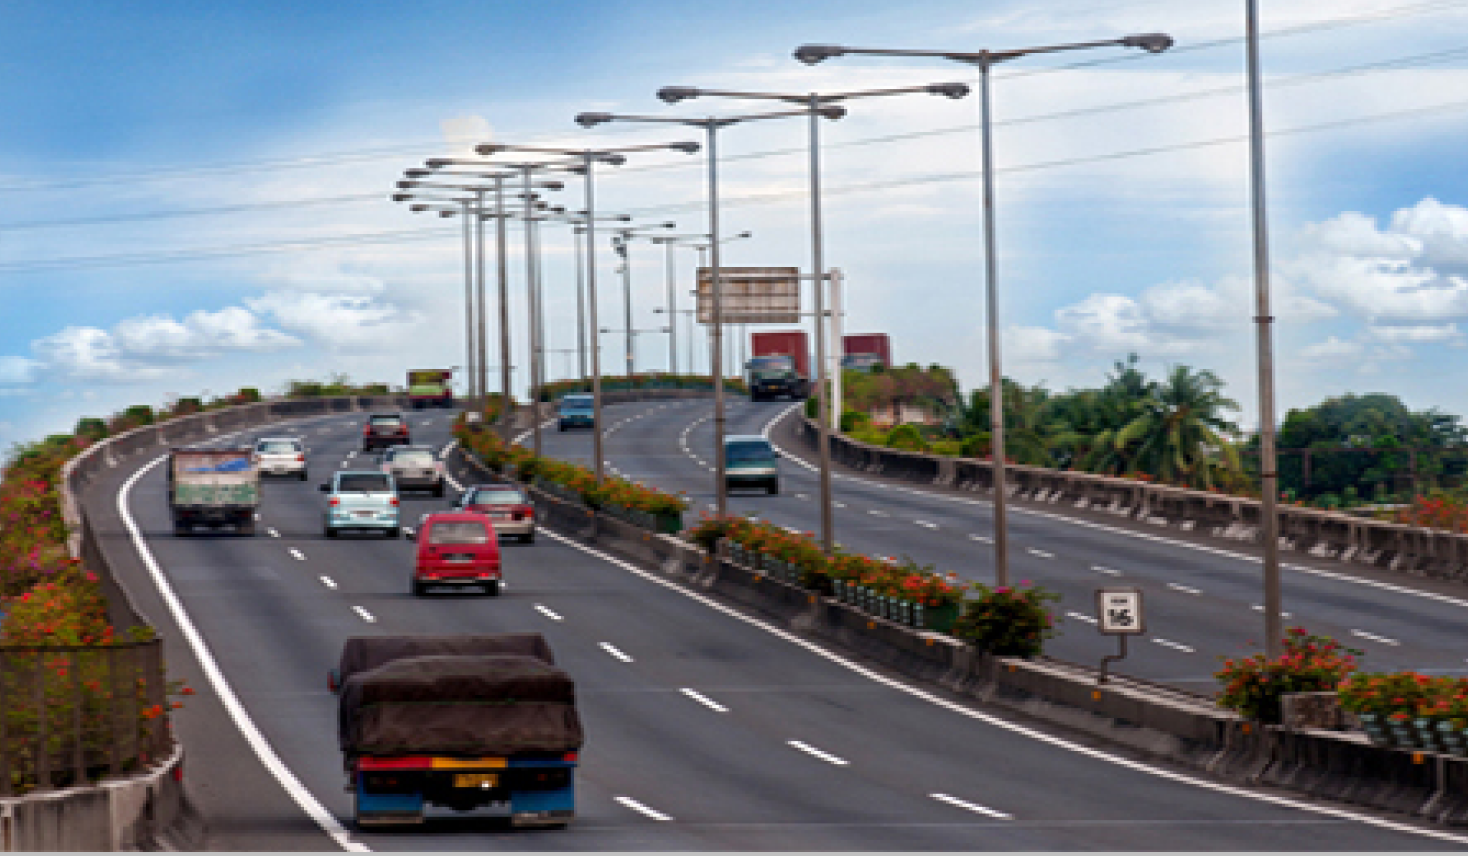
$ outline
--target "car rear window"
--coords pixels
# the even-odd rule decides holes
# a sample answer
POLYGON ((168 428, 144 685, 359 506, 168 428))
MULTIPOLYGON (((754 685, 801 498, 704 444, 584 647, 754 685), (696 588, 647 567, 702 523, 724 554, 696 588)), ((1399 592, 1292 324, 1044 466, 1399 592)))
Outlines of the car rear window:
POLYGON ((728 463, 748 463, 768 461, 774 461, 776 456, 770 444, 758 442, 738 442, 729 444, 726 448, 726 458, 728 463))
POLYGON ((403 465, 423 467, 430 466, 434 463, 433 454, 427 451, 411 451, 409 452, 400 452, 394 455, 391 460, 392 465, 403 465))
POLYGON ((470 504, 525 504, 524 496, 517 490, 510 488, 503 489, 481 489, 474 492, 470 499, 470 504))
POLYGON ((594 398, 589 396, 584 397, 567 397, 561 400, 561 410, 575 410, 592 409, 594 406, 594 398))
POLYGON ((454 522, 440 522, 431 524, 428 542, 434 544, 484 544, 489 542, 489 530, 484 524, 476 521, 458 521, 454 522))
POLYGON ((402 420, 399 416, 372 416, 369 421, 375 425, 390 424, 392 425, 401 424, 402 420))
POLYGON ((264 453, 294 453, 299 451, 299 444, 293 441, 285 440, 280 441, 263 441, 257 445, 257 451, 264 453))
POLYGON ((391 483, 386 475, 367 473, 360 474, 345 474, 340 476, 337 483, 337 492, 391 492, 391 483))

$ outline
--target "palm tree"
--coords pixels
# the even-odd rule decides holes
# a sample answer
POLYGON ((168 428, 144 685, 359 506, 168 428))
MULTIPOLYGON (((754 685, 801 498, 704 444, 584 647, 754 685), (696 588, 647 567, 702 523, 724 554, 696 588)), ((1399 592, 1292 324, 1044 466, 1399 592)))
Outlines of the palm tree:
POLYGON ((1238 404, 1222 394, 1223 382, 1209 370, 1196 371, 1180 365, 1172 367, 1166 380, 1155 386, 1152 396, 1145 400, 1140 414, 1116 434, 1112 442, 1118 450, 1131 447, 1131 464, 1163 481, 1205 488, 1214 488, 1217 465, 1235 471, 1239 469, 1238 450, 1228 435, 1238 435, 1238 426, 1221 415, 1222 410, 1238 410, 1238 404))

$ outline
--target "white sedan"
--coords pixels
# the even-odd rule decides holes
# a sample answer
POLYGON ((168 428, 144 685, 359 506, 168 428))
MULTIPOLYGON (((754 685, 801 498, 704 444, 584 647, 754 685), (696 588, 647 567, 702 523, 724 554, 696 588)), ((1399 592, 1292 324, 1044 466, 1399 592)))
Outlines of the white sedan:
POLYGON ((275 475, 294 476, 303 481, 308 479, 306 450, 301 440, 295 438, 277 437, 261 438, 256 441, 252 455, 252 461, 261 475, 275 475))

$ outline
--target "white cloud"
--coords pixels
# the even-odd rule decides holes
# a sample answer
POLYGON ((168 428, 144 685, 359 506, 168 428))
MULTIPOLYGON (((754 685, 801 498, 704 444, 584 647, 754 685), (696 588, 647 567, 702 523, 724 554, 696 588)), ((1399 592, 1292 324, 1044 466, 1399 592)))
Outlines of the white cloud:
POLYGON ((0 384, 23 384, 30 383, 34 378, 35 372, 39 364, 34 360, 25 357, 13 356, 0 356, 0 384))
POLYGON ((1307 346, 1300 349, 1299 355, 1302 359, 1317 361, 1327 361, 1353 359, 1362 355, 1365 349, 1361 343, 1353 341, 1344 341, 1335 336, 1330 336, 1326 341, 1307 346))
POLYGON ((1063 358, 1065 345, 1072 341, 1072 337, 1049 328, 1022 326, 1009 326, 1004 331, 1002 341, 1004 360, 1019 363, 1055 362, 1063 358))
POLYGON ((1373 341, 1392 344, 1448 344, 1459 348, 1466 343, 1463 334, 1456 323, 1388 326, 1375 325, 1367 326, 1366 333, 1373 341))
POLYGON ((135 365, 126 361, 122 350, 113 336, 101 328, 68 326, 59 332, 31 343, 33 350, 50 369, 71 380, 132 383, 156 380, 168 375, 167 371, 158 368, 135 365))
POLYGON ((395 305, 378 303, 372 296, 273 291, 263 296, 245 301, 251 310, 272 317, 282 327, 305 336, 334 350, 351 351, 396 349, 425 319, 421 313, 406 311, 395 305))

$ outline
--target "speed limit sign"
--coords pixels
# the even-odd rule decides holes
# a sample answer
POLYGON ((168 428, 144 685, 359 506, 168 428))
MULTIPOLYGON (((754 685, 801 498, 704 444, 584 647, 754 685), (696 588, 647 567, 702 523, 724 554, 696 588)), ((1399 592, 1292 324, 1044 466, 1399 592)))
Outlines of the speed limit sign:
POLYGON ((1138 588, 1105 588, 1097 590, 1097 606, 1098 626, 1101 633, 1111 635, 1138 635, 1144 633, 1142 594, 1138 588))

